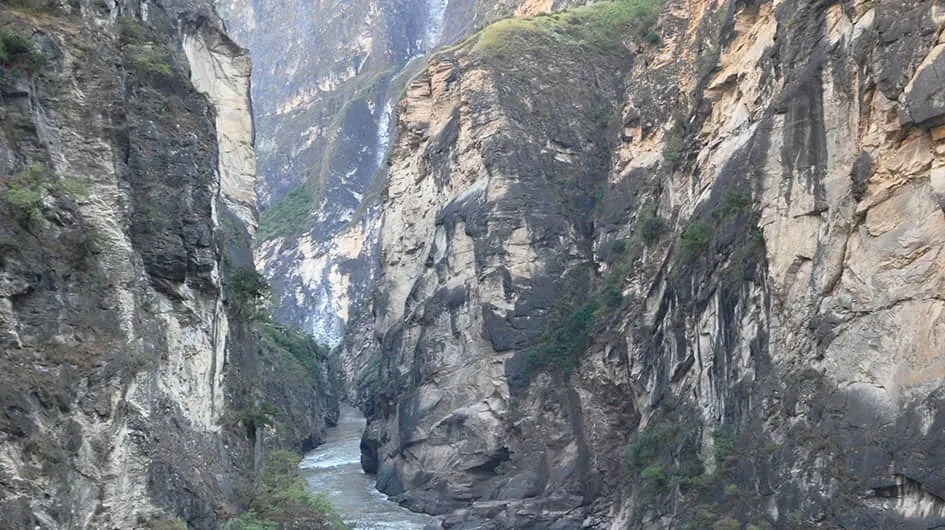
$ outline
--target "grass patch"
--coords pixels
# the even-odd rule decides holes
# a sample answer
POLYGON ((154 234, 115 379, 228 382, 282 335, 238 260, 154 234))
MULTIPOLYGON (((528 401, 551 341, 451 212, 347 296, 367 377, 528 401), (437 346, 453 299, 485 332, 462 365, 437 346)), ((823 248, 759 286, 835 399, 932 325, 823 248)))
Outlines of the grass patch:
POLYGON ((34 42, 27 36, 11 29, 0 28, 0 67, 13 75, 34 74, 39 70, 45 61, 45 57, 37 48, 34 42))
POLYGON ((488 26, 481 31, 472 49, 474 53, 493 56, 510 55, 521 55, 530 51, 542 51, 541 42, 533 40, 534 36, 544 37, 557 44, 611 52, 623 47, 623 40, 628 36, 648 42, 658 41, 659 37, 653 30, 663 3, 659 0, 616 0, 598 2, 590 5, 528 18, 511 18, 502 20, 488 26))
POLYGON ((304 185, 299 185, 292 189, 283 197, 261 212, 257 234, 258 241, 264 241, 280 237, 296 235, 304 231, 310 224, 315 201, 304 185))

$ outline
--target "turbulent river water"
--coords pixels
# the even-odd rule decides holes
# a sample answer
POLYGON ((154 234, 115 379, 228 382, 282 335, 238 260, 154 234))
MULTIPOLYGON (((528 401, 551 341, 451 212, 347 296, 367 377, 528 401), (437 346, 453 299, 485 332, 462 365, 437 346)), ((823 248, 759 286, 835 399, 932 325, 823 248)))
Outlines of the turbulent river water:
POLYGON ((414 513, 388 500, 386 496, 374 488, 374 477, 364 474, 360 465, 360 440, 366 421, 355 408, 343 405, 337 427, 328 429, 325 443, 307 455, 299 466, 313 492, 325 492, 345 521, 358 530, 405 529, 421 529, 433 519, 423 514, 414 513))

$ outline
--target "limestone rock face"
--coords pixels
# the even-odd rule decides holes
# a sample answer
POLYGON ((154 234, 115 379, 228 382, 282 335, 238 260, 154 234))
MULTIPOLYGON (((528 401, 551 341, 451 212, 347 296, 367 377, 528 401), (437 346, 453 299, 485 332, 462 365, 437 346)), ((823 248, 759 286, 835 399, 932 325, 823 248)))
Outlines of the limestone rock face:
POLYGON ((378 284, 371 318, 360 318, 345 347, 376 352, 370 371, 369 425, 362 443, 365 466, 378 473, 378 486, 412 508, 443 515, 443 525, 506 528, 727 528, 750 524, 760 528, 926 528, 945 523, 941 448, 945 434, 943 284, 945 148, 940 118, 941 5, 933 1, 826 3, 794 2, 668 2, 651 34, 625 31, 622 46, 602 47, 580 39, 567 15, 501 23, 457 46, 433 55, 402 97, 379 210, 378 284))
MULTIPOLYGON (((253 0, 228 0, 220 2, 221 10, 237 40, 252 50, 256 67, 253 86, 258 144, 260 182, 258 188, 263 214, 256 260, 273 286, 276 318, 307 330, 322 343, 337 347, 344 340, 345 326, 369 310, 377 269, 377 245, 380 229, 378 202, 387 174, 386 160, 397 115, 397 101, 408 80, 422 68, 425 55, 438 46, 450 44, 489 22, 518 12, 532 14, 584 2, 558 0, 537 2, 468 0, 399 2, 388 0, 367 0, 323 2, 293 1, 276 3, 253 0)), ((357 388, 357 375, 368 369, 368 357, 346 355, 344 373, 353 398, 357 388)))
POLYGON ((257 441, 300 448, 318 443, 331 414, 327 396, 307 382, 294 384, 282 354, 262 347, 245 319, 235 312, 229 278, 236 269, 252 266, 251 240, 255 225, 253 132, 248 89, 250 66, 248 54, 229 39, 209 2, 156 2, 37 2, 32 8, 0 7, 4 34, 27 39, 42 57, 31 65, 7 55, 0 71, 0 158, 2 162, 0 303, 0 528, 135 528, 183 521, 193 528, 213 529, 237 509, 236 483, 253 475, 257 441), (264 438, 240 419, 239 411, 255 401, 267 401, 283 410, 294 429, 264 438), (265 396, 265 378, 286 379, 288 395, 265 396), (260 370, 257 358, 272 360, 260 370))

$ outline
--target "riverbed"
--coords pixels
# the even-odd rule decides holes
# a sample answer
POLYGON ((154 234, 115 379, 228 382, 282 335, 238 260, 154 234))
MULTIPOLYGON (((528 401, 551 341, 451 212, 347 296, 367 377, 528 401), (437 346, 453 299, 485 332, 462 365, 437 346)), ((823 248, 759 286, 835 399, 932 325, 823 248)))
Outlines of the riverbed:
POLYGON ((360 439, 365 426, 365 420, 358 410, 342 404, 338 426, 328 429, 325 443, 306 455, 300 465, 302 473, 313 492, 325 493, 346 522, 356 530, 421 529, 433 519, 429 516, 412 512, 391 501, 374 487, 375 478, 362 472, 360 461, 360 439))

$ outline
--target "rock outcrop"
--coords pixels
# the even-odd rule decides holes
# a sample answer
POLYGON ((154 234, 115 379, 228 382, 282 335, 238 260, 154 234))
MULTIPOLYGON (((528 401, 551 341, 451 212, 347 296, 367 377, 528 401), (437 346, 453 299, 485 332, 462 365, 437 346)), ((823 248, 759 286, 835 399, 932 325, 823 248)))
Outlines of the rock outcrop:
POLYGON ((444 516, 442 524, 505 528, 925 528, 945 523, 940 453, 943 442, 943 280, 945 157, 940 72, 944 7, 936 1, 844 2, 667 2, 661 7, 649 2, 608 3, 528 20, 507 19, 432 57, 402 98, 380 207, 379 280, 371 318, 362 318, 348 345, 373 354, 368 430, 361 445, 366 469, 378 472, 378 486, 412 508, 444 516), (658 22, 649 21, 648 5, 658 10, 658 22))
POLYGON ((318 442, 332 413, 328 392, 289 375, 300 368, 290 352, 261 343, 246 314, 234 302, 242 296, 231 279, 253 267, 251 245, 255 224, 253 132, 249 98, 250 61, 246 52, 231 41, 209 2, 37 2, 7 3, 0 10, 0 142, 2 271, 0 275, 0 528, 151 528, 174 521, 201 529, 216 528, 240 506, 239 483, 250 478, 264 445, 311 446, 318 442), (262 405, 294 429, 279 430, 250 420, 246 410, 262 405), (275 379, 289 383, 275 393, 267 382, 275 379))

